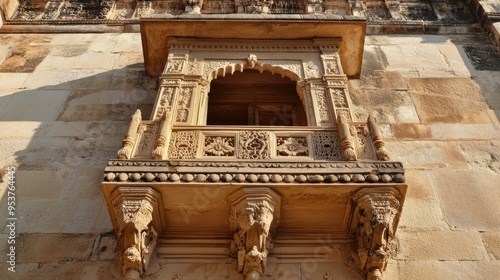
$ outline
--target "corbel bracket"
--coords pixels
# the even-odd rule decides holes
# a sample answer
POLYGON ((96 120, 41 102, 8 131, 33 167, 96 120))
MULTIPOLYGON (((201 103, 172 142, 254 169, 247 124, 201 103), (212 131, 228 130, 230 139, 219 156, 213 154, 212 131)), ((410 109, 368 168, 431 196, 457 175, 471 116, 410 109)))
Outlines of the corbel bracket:
POLYGON ((158 234, 161 234, 162 228, 161 216, 162 217, 161 197, 160 193, 149 187, 126 187, 122 186, 114 189, 110 195, 111 203, 111 207, 110 211, 115 231, 118 237, 117 257, 120 262, 125 280, 135 280, 140 278, 146 270, 149 264, 149 261, 156 247, 158 234))
POLYGON ((382 279, 382 273, 386 268, 391 251, 392 241, 394 238, 402 207, 401 194, 397 189, 389 188, 379 189, 375 190, 366 188, 357 192, 353 197, 353 202, 355 206, 353 221, 351 225, 351 237, 355 237, 357 242, 353 251, 353 258, 358 267, 366 277, 367 280, 378 280, 382 279))
POLYGON ((265 271, 268 253, 268 250, 272 248, 272 232, 279 222, 281 199, 280 195, 269 188, 264 187, 262 188, 243 188, 233 193, 229 196, 230 210, 230 219, 229 224, 232 232, 234 232, 234 239, 231 244, 231 253, 238 258, 238 272, 243 273, 247 280, 252 279, 260 279, 260 275, 265 271))

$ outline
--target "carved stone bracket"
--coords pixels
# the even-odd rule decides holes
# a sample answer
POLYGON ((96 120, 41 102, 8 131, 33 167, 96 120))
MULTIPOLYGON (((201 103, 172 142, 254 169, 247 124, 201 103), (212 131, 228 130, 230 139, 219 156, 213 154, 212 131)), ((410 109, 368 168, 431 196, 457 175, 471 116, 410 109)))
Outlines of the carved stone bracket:
POLYGON ((140 277, 148 267, 149 261, 156 247, 158 234, 161 234, 162 228, 162 220, 161 194, 149 187, 116 187, 110 194, 110 205, 108 205, 115 231, 118 237, 117 257, 121 265, 123 275, 125 279, 130 280, 140 279, 140 277))
POLYGON ((353 250, 353 258, 358 267, 368 280, 377 280, 381 279, 383 271, 385 270, 391 253, 392 244, 402 208, 401 194, 398 190, 389 188, 379 189, 375 192, 367 188, 359 191, 354 195, 353 199, 355 206, 354 216, 351 228, 351 235, 357 239, 356 250, 353 250))
POLYGON ((231 206, 230 213, 230 227, 232 232, 234 232, 234 239, 231 244, 231 253, 238 257, 238 272, 243 273, 247 279, 259 279, 261 275, 265 270, 267 260, 268 252, 272 245, 272 232, 279 222, 279 218, 281 199, 279 195, 269 188, 264 187, 262 188, 243 188, 235 192, 229 196, 229 202, 231 206))

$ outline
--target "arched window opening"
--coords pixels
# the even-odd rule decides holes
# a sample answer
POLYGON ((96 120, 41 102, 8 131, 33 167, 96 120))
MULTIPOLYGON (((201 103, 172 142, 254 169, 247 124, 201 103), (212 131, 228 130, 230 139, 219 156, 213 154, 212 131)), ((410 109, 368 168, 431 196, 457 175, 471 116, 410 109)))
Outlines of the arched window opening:
POLYGON ((239 72, 216 79, 211 82, 208 103, 207 125, 248 125, 271 126, 303 126, 307 125, 307 121, 303 105, 296 91, 296 82, 287 77, 275 74, 275 75, 268 71, 244 70, 243 72, 239 72))

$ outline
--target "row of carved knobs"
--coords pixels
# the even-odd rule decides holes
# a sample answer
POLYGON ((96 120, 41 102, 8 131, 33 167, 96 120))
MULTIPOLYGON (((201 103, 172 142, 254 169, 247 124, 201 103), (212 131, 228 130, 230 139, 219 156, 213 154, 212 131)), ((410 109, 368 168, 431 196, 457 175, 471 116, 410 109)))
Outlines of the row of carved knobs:
POLYGON ((104 177, 104 181, 113 181, 124 182, 128 181, 137 182, 141 181, 150 182, 201 182, 233 182, 242 183, 246 182, 251 183, 328 183, 347 183, 351 182, 356 183, 361 183, 365 182, 370 183, 388 183, 392 182, 399 183, 404 183, 405 179, 403 174, 384 174, 380 175, 372 174, 348 174, 336 175, 332 174, 326 175, 289 175, 274 174, 270 175, 264 174, 259 175, 253 174, 204 174, 150 173, 106 173, 104 177))

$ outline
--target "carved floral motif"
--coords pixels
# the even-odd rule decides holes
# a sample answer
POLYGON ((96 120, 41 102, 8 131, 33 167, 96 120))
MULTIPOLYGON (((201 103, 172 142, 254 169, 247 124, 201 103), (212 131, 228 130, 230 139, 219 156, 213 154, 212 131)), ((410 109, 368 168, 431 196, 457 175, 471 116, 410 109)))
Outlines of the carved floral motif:
POLYGON ((306 137, 277 137, 277 152, 279 156, 308 156, 308 152, 307 139, 306 137))
POLYGON ((206 136, 205 139, 204 156, 234 156, 234 149, 235 137, 216 137, 206 136))

